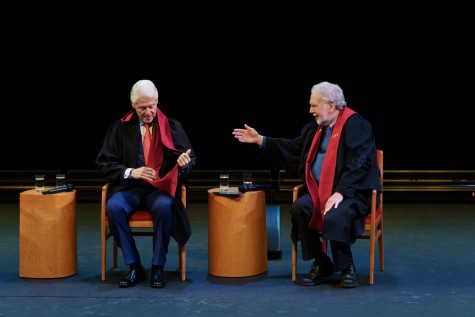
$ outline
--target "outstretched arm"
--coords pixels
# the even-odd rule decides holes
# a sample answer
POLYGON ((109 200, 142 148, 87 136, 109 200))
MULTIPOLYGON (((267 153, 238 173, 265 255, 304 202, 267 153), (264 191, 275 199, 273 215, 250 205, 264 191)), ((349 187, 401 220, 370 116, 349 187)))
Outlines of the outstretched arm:
POLYGON ((241 129, 237 128, 233 130, 233 135, 239 142, 246 143, 252 143, 260 145, 258 146, 262 145, 263 140, 263 136, 258 133, 255 129, 251 127, 246 124, 244 124, 244 129, 241 129))

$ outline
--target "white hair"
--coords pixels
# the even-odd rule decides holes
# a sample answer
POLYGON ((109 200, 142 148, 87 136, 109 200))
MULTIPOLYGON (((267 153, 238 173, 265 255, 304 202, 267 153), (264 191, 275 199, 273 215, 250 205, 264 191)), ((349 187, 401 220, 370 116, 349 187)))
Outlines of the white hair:
POLYGON ((148 80, 138 80, 133 86, 130 93, 130 99, 132 103, 136 103, 140 97, 146 97, 153 98, 158 100, 159 94, 157 89, 155 85, 152 81, 148 80))
POLYGON ((315 85, 311 89, 311 94, 319 93, 325 98, 327 102, 335 102, 337 110, 342 110, 347 104, 344 97, 343 90, 337 84, 333 84, 325 81, 315 85))

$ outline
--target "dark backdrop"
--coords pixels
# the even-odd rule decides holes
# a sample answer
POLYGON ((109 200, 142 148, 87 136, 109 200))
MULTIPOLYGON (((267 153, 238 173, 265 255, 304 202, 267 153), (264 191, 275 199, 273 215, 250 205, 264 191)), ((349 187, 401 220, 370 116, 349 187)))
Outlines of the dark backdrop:
POLYGON ((385 169, 474 169, 474 161, 469 153, 473 151, 473 81, 475 54, 471 37, 463 33, 439 32, 325 32, 309 33, 297 27, 292 31, 269 30, 260 32, 203 31, 142 33, 124 32, 67 32, 14 34, 4 37, 3 47, 8 56, 4 61, 1 84, 4 98, 1 130, 2 140, 1 169, 56 169, 95 168, 95 159, 109 124, 130 110, 129 93, 133 83, 139 79, 151 79, 157 85, 160 95, 159 106, 165 114, 182 122, 196 151, 199 169, 233 169, 264 168, 268 164, 260 158, 255 145, 241 144, 232 137, 232 130, 246 123, 265 135, 295 137, 303 124, 310 120, 308 100, 311 86, 321 81, 338 83, 344 91, 349 106, 372 122, 378 148, 385 150, 385 169))

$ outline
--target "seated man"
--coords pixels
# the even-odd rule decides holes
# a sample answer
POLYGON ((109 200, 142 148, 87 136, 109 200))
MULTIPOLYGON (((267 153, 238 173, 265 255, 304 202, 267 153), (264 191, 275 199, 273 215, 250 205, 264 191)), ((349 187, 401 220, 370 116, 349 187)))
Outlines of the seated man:
POLYGON ((342 287, 350 288, 358 285, 351 247, 359 234, 363 233, 366 216, 370 213, 371 191, 375 188, 381 190, 376 153, 376 147, 370 123, 347 106, 342 90, 338 85, 325 82, 312 86, 309 112, 315 118, 302 128, 300 135, 293 139, 261 136, 256 130, 247 125, 242 129, 234 129, 233 136, 241 142, 258 144, 263 154, 276 158, 284 169, 299 173, 305 185, 304 193, 296 200, 291 208, 291 219, 292 223, 291 238, 295 242, 300 239, 303 260, 315 259, 309 272, 299 283, 308 286, 317 285, 336 271, 341 271, 340 283, 342 287), (327 256, 325 247, 320 237, 330 241, 333 261, 327 256))
POLYGON ((153 231, 153 250, 151 276, 151 287, 161 288, 167 285, 162 275, 173 227, 173 209, 175 202, 180 198, 176 196, 179 183, 187 177, 195 165, 196 158, 182 125, 176 120, 165 116, 158 108, 158 90, 150 80, 140 80, 133 85, 130 95, 130 99, 133 109, 123 118, 111 124, 105 137, 103 145, 96 159, 98 169, 110 183, 107 198, 106 211, 111 231, 123 255, 125 264, 129 266, 130 270, 126 278, 119 282, 119 287, 132 287, 147 277, 128 222, 130 214, 140 209, 147 209, 152 213, 154 226, 153 231))

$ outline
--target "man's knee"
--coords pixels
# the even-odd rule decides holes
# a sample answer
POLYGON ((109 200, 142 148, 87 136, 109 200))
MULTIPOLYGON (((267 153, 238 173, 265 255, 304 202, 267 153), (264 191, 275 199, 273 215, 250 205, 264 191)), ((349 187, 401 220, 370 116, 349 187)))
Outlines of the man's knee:
POLYGON ((339 215, 339 211, 338 211, 334 208, 332 208, 325 214, 324 219, 325 226, 333 228, 338 227, 340 222, 341 222, 341 216, 339 215))
POLYGON ((108 217, 108 218, 112 219, 125 212, 125 209, 123 205, 118 202, 114 200, 111 200, 107 202, 106 207, 106 213, 108 217))
POLYGON ((173 200, 171 197, 163 196, 161 197, 155 201, 151 209, 152 213, 157 214, 171 214, 173 210, 173 200))
POLYGON ((299 220, 298 222, 302 222, 307 223, 309 222, 312 216, 313 212, 313 205, 303 200, 299 199, 294 202, 295 203, 291 206, 290 211, 292 219, 299 220))
POLYGON ((302 211, 301 207, 294 204, 290 209, 290 213, 292 218, 301 218, 302 211))

